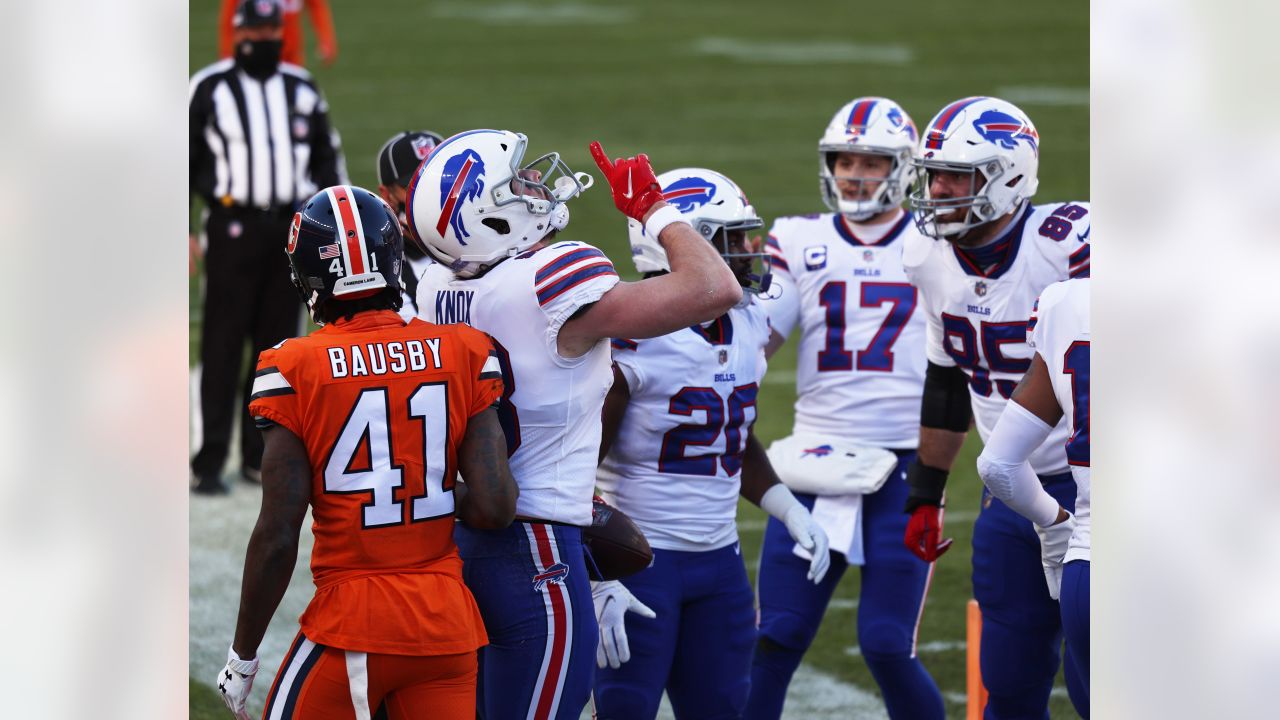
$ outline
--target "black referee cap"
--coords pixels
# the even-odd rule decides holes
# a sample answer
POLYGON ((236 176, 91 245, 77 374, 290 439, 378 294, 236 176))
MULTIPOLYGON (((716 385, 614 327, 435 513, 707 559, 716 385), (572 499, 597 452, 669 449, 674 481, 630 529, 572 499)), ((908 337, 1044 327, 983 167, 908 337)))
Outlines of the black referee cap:
POLYGON ((243 0, 237 5, 232 23, 234 27, 253 27, 282 24, 282 11, 278 0, 243 0))
POLYGON ((407 188, 417 167, 443 139, 439 134, 429 131, 404 131, 392 137, 382 146, 377 159, 377 171, 380 184, 388 187, 394 184, 407 188))

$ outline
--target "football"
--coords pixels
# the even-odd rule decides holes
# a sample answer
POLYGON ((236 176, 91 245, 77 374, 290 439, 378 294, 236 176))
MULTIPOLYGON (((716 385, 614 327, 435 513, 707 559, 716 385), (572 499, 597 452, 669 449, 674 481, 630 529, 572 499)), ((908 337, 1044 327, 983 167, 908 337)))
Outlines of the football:
POLYGON ((587 566, 592 579, 597 581, 620 579, 634 574, 648 567, 653 557, 652 551, 640 528, 623 512, 609 505, 598 497, 593 500, 592 524, 583 530, 582 536, 587 566))

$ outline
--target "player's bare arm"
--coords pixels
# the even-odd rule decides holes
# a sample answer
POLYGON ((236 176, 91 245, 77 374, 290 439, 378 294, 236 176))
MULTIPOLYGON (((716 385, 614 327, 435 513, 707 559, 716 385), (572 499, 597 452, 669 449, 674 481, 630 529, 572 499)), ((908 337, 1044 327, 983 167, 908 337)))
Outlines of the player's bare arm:
POLYGON ((614 381, 605 399, 602 414, 602 434, 599 455, 600 462, 607 456, 612 443, 616 437, 630 400, 630 390, 626 380, 616 363, 613 367, 614 381))
POLYGON ((810 553, 810 566, 806 578, 816 584, 820 583, 830 566, 829 540, 810 512, 781 481, 774 470, 762 445, 751 430, 748 434, 743 460, 741 475, 740 495, 783 523, 792 539, 801 547, 810 553))
POLYGON ((619 283, 581 315, 565 323, 558 335, 558 351, 564 357, 578 357, 590 350, 600 339, 612 337, 645 338, 657 337, 691 325, 712 320, 726 312, 741 300, 743 291, 736 277, 714 248, 685 222, 678 221, 680 212, 664 203, 656 177, 645 155, 609 161, 597 142, 591 146, 593 156, 610 185, 616 206, 626 215, 645 224, 646 230, 657 236, 669 259, 671 270, 668 274, 632 283, 619 283))
POLYGON ((249 541, 242 584, 240 607, 233 647, 239 657, 247 660, 254 658, 270 621, 288 586, 297 558, 300 531, 310 499, 312 471, 304 444, 292 431, 278 425, 265 429, 262 467, 263 498, 259 517, 249 541))
POLYGON ((921 412, 921 427, 917 459, 908 469, 909 496, 904 510, 912 515, 904 537, 905 544, 923 561, 933 562, 950 548, 952 539, 942 539, 941 514, 940 510, 948 474, 965 440, 972 417, 967 378, 958 366, 945 367, 931 362, 927 365, 921 412))
POLYGON ((515 517, 516 502, 519 492, 508 466, 506 440, 495 409, 489 408, 470 418, 458 455, 459 468, 466 485, 466 490, 457 494, 457 515, 471 527, 481 529, 499 529, 507 527, 515 517))
POLYGON ((774 354, 785 344, 786 338, 775 330, 773 330, 767 343, 764 350, 766 359, 771 359, 774 354))
POLYGON ((775 472, 763 446, 752 430, 749 434, 744 453, 741 475, 740 495, 755 505, 760 506, 762 497, 773 486, 782 482, 775 472))
POLYGON ((1011 399, 1035 415, 1051 427, 1056 426, 1063 416, 1063 412, 1053 391, 1052 381, 1047 364, 1038 352, 1033 355, 1030 368, 1015 389, 1011 399))

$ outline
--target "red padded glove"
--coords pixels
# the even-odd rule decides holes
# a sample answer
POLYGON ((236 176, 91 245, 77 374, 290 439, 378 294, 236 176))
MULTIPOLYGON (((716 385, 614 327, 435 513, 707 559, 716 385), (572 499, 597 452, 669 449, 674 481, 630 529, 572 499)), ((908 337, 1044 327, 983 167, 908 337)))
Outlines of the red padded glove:
POLYGON ((591 155, 609 183, 616 207, 627 216, 641 222, 654 204, 663 200, 662 192, 648 158, 644 153, 631 158, 620 158, 612 163, 597 140, 588 145, 591 155))
POLYGON ((904 536, 905 545, 915 555, 926 562, 934 562, 949 549, 953 542, 951 538, 942 539, 942 509, 936 505, 923 504, 917 507, 912 512, 904 536))

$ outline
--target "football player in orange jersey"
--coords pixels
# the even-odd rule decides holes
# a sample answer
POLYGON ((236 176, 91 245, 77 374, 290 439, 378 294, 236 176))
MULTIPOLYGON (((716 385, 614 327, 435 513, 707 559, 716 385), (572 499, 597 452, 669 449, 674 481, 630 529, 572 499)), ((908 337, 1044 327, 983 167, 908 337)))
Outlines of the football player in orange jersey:
POLYGON ((487 335, 466 326, 405 322, 398 314, 403 241, 397 214, 375 194, 349 186, 334 186, 315 194, 294 217, 287 246, 294 282, 320 328, 306 337, 289 339, 261 354, 249 407, 265 436, 262 509, 247 550, 238 623, 227 662, 216 682, 235 716, 248 720, 245 704, 258 665, 257 650, 296 563, 300 526, 310 504, 315 538, 310 564, 317 589, 267 697, 267 718, 367 719, 384 701, 389 718, 474 718, 478 648, 489 642, 475 602, 461 578, 462 563, 452 537, 455 512, 472 527, 500 529, 512 523, 518 491, 508 468, 505 438, 494 407, 504 391, 497 356, 487 335))

